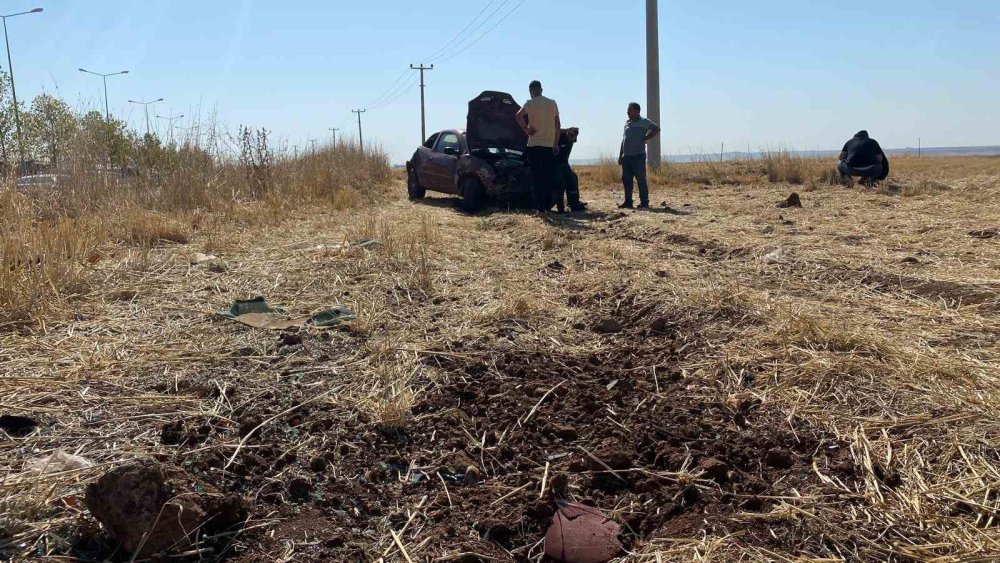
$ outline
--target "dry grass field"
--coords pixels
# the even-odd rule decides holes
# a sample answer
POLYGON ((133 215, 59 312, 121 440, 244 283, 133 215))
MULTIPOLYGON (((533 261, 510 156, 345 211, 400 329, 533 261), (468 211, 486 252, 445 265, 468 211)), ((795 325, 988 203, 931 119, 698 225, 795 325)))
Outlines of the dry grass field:
POLYGON ((0 433, 0 556, 18 561, 132 559, 87 511, 84 488, 112 468, 146 458, 179 469, 198 495, 208 488, 245 499, 237 525, 198 528, 164 561, 542 561, 544 534, 560 499, 594 505, 622 524, 623 561, 991 561, 1000 553, 1000 158, 894 158, 892 180, 877 189, 832 187, 823 179, 830 164, 775 154, 759 162, 671 165, 653 178, 652 212, 618 212, 617 167, 604 165, 579 169, 589 212, 543 219, 521 212, 494 209, 474 216, 461 214, 444 195, 407 202, 402 177, 384 178, 377 162, 362 176, 389 193, 345 192, 336 200, 276 198, 232 209, 126 207, 40 219, 16 193, 0 192, 0 206, 17 210, 0 227, 0 415, 30 416, 39 426, 17 435, 0 433), (298 315, 343 304, 358 318, 335 329, 257 330, 212 315, 235 301, 259 296, 298 315), (84 457, 93 465, 54 471, 37 463, 57 451, 84 457), (195 252, 217 256, 213 267, 190 264, 195 252), (801 196, 803 208, 776 208, 793 191, 801 196))

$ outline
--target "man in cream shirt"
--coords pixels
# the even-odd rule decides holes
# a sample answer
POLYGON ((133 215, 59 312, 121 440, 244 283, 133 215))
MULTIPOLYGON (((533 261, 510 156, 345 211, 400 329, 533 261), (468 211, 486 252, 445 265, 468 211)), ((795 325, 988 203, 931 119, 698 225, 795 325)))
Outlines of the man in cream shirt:
POLYGON ((559 153, 558 141, 561 128, 558 107, 555 101, 542 95, 543 90, 540 82, 536 80, 529 84, 531 99, 526 102, 516 116, 517 123, 528 136, 526 155, 533 178, 532 196, 535 210, 544 213, 549 212, 553 204, 556 182, 556 157, 559 153))

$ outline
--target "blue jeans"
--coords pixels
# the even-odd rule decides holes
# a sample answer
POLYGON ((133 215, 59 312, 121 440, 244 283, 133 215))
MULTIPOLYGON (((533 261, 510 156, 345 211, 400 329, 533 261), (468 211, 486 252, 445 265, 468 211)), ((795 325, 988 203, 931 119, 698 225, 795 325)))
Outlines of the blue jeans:
POLYGON ((649 195, 646 171, 646 154, 641 154, 637 155, 627 155, 623 157, 622 164, 622 178, 625 194, 625 204, 633 204, 633 179, 638 182, 638 186, 640 201, 641 205, 649 206, 649 195))

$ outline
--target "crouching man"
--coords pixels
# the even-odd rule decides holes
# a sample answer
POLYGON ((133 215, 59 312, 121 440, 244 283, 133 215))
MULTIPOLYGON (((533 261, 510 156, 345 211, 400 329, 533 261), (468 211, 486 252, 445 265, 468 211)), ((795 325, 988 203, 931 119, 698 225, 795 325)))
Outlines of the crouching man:
POLYGON ((862 130, 846 143, 839 156, 838 170, 843 183, 850 187, 854 184, 853 177, 859 177, 863 185, 870 186, 877 182, 885 179, 888 174, 888 161, 878 142, 870 137, 867 131, 862 130))

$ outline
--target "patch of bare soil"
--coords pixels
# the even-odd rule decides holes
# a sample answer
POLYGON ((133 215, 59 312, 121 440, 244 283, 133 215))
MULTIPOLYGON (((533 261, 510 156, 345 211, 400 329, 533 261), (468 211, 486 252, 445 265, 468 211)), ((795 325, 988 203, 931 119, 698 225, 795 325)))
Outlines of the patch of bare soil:
MULTIPOLYGON (((268 561, 296 541, 295 561, 349 561, 375 559, 382 550, 396 552, 390 529, 423 555, 463 561, 526 560, 541 553, 541 541, 561 498, 599 507, 624 525, 621 539, 627 548, 644 539, 726 534, 740 530, 747 545, 794 548, 803 545, 793 520, 775 523, 767 514, 785 497, 823 489, 811 466, 851 483, 854 467, 841 443, 800 427, 784 413, 763 407, 752 397, 753 377, 745 378, 746 394, 724 397, 680 370, 678 360, 696 352, 702 343, 684 341, 670 320, 656 319, 653 331, 626 320, 625 335, 632 341, 607 352, 575 356, 505 344, 500 339, 426 355, 424 363, 442 377, 420 397, 406 426, 389 428, 364 419, 341 419, 328 404, 293 407, 308 398, 309 382, 252 397, 229 394, 229 400, 244 400, 231 427, 215 430, 200 419, 174 421, 157 430, 166 442, 180 444, 181 467, 221 489, 253 498, 257 516, 281 521, 273 531, 245 532, 238 545, 216 540, 214 550, 238 561, 268 561), (211 439, 218 431, 250 436, 231 466, 232 448, 211 439), (260 425, 278 415, 277 424, 260 425)), ((324 343, 307 335, 299 345, 320 350, 324 343)))

